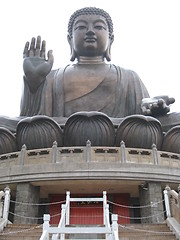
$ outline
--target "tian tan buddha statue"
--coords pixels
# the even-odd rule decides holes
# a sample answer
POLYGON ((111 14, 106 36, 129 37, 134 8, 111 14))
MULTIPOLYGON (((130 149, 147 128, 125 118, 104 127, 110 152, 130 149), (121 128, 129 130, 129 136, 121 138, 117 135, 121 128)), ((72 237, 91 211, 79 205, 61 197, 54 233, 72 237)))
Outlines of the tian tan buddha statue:
POLYGON ((45 41, 41 41, 41 37, 32 38, 31 43, 27 42, 24 49, 24 89, 21 102, 21 108, 20 117, 13 119, 1 117, 0 146, 0 154, 20 150, 24 143, 28 149, 48 147, 52 147, 53 142, 56 141, 59 146, 79 146, 86 145, 87 140, 90 140, 92 145, 99 146, 120 146, 120 142, 124 141, 127 147, 151 148, 152 144, 156 144, 157 148, 169 151, 179 152, 178 147, 173 149, 169 146, 175 144, 180 139, 178 113, 169 114, 170 106, 175 100, 166 96, 161 96, 150 98, 147 90, 140 78, 134 71, 124 69, 111 63, 111 46, 114 40, 112 20, 108 13, 101 9, 93 7, 86 7, 78 10, 71 15, 68 25, 68 40, 71 51, 71 58, 72 64, 68 65, 57 70, 52 70, 53 62, 53 55, 52 50, 48 51, 46 60, 46 45, 45 41), (168 141, 171 137, 172 144, 168 141), (175 136, 173 141, 171 135, 175 136))

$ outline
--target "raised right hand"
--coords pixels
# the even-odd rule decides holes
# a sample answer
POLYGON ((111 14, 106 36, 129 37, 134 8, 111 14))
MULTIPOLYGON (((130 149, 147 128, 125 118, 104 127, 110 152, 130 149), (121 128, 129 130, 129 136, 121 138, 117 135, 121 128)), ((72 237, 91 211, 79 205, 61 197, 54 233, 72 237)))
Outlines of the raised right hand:
POLYGON ((23 54, 24 61, 23 63, 23 67, 25 76, 25 80, 26 80, 32 92, 35 92, 41 83, 45 80, 47 75, 51 71, 54 60, 53 53, 52 55, 52 50, 49 50, 47 55, 48 57, 46 61, 46 42, 43 40, 41 44, 41 37, 39 36, 38 35, 37 39, 33 38, 32 37, 31 44, 28 42, 26 42, 23 54))

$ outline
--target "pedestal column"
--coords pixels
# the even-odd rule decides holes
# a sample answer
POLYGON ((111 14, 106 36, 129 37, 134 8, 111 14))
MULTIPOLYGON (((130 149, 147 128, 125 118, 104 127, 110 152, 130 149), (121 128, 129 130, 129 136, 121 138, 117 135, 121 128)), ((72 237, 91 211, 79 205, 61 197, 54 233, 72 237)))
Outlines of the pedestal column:
POLYGON ((19 183, 17 184, 16 195, 15 212, 14 219, 14 223, 34 224, 38 223, 39 211, 39 206, 37 205, 31 205, 32 203, 34 204, 38 204, 39 202, 40 195, 40 191, 39 187, 36 187, 29 183, 19 183))
POLYGON ((157 182, 148 182, 143 186, 139 186, 139 192, 140 204, 141 208, 140 210, 142 219, 141 222, 144 223, 159 223, 164 221, 164 216, 163 211, 164 213, 163 200, 162 202, 163 198, 161 183, 157 182), (142 207, 145 206, 147 207, 142 207))

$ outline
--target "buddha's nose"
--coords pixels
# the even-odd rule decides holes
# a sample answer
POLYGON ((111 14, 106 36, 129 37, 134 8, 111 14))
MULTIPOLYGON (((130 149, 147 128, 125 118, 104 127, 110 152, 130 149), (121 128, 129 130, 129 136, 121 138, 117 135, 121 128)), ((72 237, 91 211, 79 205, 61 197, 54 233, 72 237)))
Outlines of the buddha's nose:
POLYGON ((90 27, 89 25, 86 33, 88 35, 94 35, 95 34, 93 28, 94 27, 90 25, 90 27))

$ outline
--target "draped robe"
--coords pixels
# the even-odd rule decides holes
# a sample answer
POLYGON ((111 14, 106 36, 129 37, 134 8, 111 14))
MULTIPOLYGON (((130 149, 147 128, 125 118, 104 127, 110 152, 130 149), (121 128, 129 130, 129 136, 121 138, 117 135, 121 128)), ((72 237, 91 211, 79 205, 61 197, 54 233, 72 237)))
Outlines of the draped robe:
MULTIPOLYGON (((35 93, 31 92, 25 78, 24 81, 24 89, 21 101, 21 111, 19 117, 11 118, 4 116, 0 116, 0 127, 4 127, 16 133, 16 126, 21 119, 37 115, 46 115, 52 117, 61 125, 64 125, 68 117, 72 114, 79 111, 99 111, 107 114, 115 125, 118 125, 124 117, 135 114, 142 114, 141 109, 141 99, 149 97, 148 91, 137 74, 133 71, 121 68, 121 67, 110 64, 110 70, 100 82, 90 89, 90 91, 66 101, 65 82, 67 80, 66 75, 67 65, 66 67, 51 71, 44 82, 39 87, 35 93)), ((180 124, 180 112, 176 113, 169 113, 165 115, 157 117, 157 118, 162 124, 163 131, 167 131, 172 127, 180 124)))
POLYGON ((148 91, 137 74, 133 71, 124 69, 110 63, 110 69, 103 79, 86 93, 73 98, 67 101, 65 99, 65 89, 66 73, 68 66, 61 69, 51 71, 47 77, 45 82, 39 87, 35 93, 31 93, 28 84, 24 80, 24 91, 21 103, 21 116, 47 115, 53 117, 68 117, 75 112, 84 111, 99 111, 104 113, 113 118, 122 118, 129 115, 141 113, 141 100, 144 98, 149 97, 148 91))

